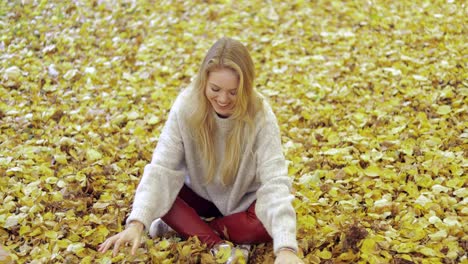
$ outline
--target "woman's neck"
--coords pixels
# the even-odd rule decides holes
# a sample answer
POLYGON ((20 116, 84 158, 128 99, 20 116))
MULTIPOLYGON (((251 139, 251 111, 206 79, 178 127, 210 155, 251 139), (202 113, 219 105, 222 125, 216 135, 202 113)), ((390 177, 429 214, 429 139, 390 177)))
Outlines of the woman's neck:
POLYGON ((225 119, 227 119, 229 116, 222 115, 218 113, 216 113, 218 117, 225 119))

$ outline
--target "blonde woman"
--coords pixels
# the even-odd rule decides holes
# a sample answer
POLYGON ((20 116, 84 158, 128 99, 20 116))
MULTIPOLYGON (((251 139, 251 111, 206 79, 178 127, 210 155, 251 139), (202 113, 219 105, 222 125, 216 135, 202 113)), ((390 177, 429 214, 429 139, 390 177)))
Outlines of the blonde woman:
MULTIPOLYGON (((228 38, 221 38, 209 49, 193 84, 179 95, 172 107, 167 121, 161 134, 151 162, 146 166, 135 196, 132 212, 127 220, 127 229, 107 239, 99 248, 99 252, 105 252, 112 247, 115 255, 123 244, 132 243, 132 255, 136 251, 144 230, 148 230, 152 237, 161 235, 171 228, 183 237, 197 236, 202 242, 213 248, 213 252, 228 246, 227 240, 234 243, 248 259, 249 245, 273 241, 276 263, 304 263, 297 257, 296 216, 292 203, 291 184, 281 146, 280 133, 276 118, 270 106, 254 88, 254 66, 248 50, 238 41, 228 38), (209 223, 203 219, 215 217, 209 223)), ((234 254, 228 262, 234 262, 234 254)))

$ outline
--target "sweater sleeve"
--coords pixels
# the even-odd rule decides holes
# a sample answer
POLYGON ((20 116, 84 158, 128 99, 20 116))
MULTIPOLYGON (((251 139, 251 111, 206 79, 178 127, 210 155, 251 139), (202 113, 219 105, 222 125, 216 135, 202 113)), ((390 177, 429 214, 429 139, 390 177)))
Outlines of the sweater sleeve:
POLYGON ((275 255, 280 248, 287 247, 297 251, 298 247, 296 237, 296 215, 291 201, 295 198, 291 193, 291 188, 292 182, 288 174, 286 162, 282 151, 279 128, 276 119, 272 112, 273 118, 268 118, 264 127, 259 131, 256 154, 257 162, 257 176, 260 178, 261 186, 257 191, 256 214, 263 224, 273 239, 273 244, 275 255))
POLYGON ((166 214, 172 206, 178 194, 184 183, 185 176, 184 157, 184 149, 183 142, 180 131, 180 127, 178 115, 178 106, 177 99, 170 112, 167 120, 159 138, 157 146, 154 151, 151 163, 145 166, 143 175, 135 194, 132 211, 127 219, 127 223, 137 219, 145 225, 146 230, 148 230, 153 220, 166 214))

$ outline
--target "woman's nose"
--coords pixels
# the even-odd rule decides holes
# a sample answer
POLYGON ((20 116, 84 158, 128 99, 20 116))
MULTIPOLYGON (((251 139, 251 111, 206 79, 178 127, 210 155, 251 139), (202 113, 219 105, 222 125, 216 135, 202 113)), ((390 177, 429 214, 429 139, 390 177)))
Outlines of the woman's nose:
POLYGON ((229 99, 228 100, 228 95, 225 93, 221 93, 219 96, 219 102, 223 103, 227 103, 229 99))

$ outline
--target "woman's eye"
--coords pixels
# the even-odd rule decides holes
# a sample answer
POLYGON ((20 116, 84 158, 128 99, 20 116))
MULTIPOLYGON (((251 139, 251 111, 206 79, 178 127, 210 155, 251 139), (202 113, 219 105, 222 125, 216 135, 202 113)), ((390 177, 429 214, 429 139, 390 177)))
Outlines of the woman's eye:
POLYGON ((212 91, 217 92, 221 89, 216 88, 212 88, 211 87, 212 91))
POLYGON ((237 93, 237 91, 233 91, 229 93, 231 93, 231 95, 235 96, 237 93))

